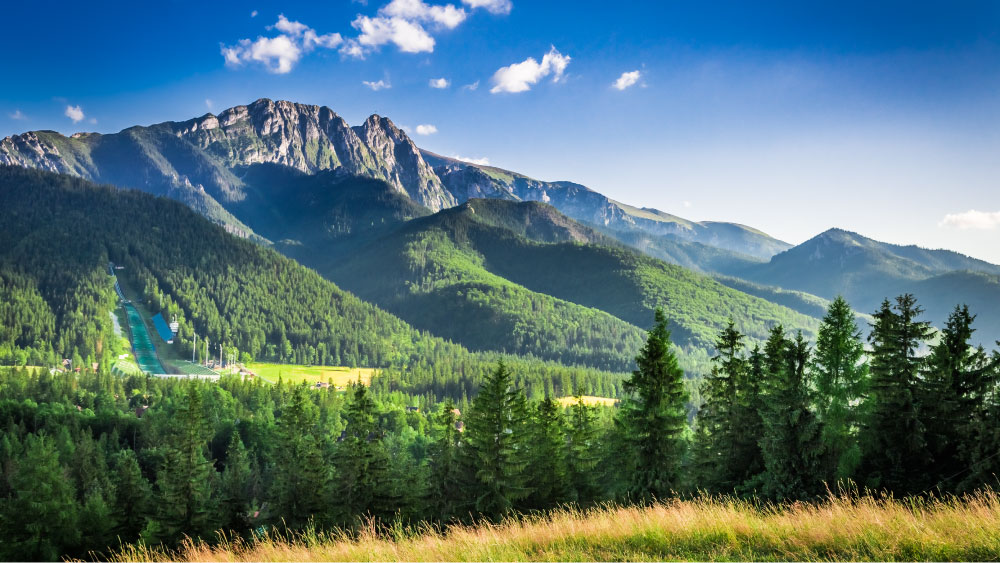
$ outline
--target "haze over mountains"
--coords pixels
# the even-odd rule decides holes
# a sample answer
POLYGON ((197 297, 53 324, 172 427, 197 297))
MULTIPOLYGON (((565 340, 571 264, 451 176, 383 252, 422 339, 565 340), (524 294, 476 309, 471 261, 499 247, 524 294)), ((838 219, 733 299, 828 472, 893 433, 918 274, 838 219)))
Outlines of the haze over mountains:
POLYGON ((776 322, 810 333, 827 300, 842 293, 859 312, 871 312, 883 298, 913 291, 938 325, 956 304, 965 302, 982 315, 978 340, 985 343, 1000 338, 1000 267, 952 252, 886 244, 834 229, 794 247, 757 229, 732 223, 692 221, 657 210, 626 205, 573 182, 542 182, 514 172, 444 157, 421 149, 387 118, 373 115, 361 125, 352 127, 329 108, 264 99, 183 122, 168 122, 107 135, 81 133, 68 137, 49 131, 29 132, 0 140, 0 163, 59 172, 175 198, 243 236, 253 233, 352 292, 402 317, 408 323, 476 349, 504 351, 613 370, 627 370, 657 304, 667 307, 676 339, 687 354, 689 368, 704 367, 715 333, 730 316, 756 341, 776 322), (476 318, 489 320, 477 331, 466 330, 476 318))

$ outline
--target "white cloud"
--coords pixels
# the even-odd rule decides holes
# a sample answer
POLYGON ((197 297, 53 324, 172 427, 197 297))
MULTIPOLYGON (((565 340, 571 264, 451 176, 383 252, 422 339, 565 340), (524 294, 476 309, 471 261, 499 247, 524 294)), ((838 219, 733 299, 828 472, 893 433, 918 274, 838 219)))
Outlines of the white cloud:
POLYGON ((450 82, 445 78, 438 78, 436 79, 431 79, 429 82, 430 87, 438 89, 444 89, 450 87, 450 82))
MULTIPOLYGON (((393 0, 377 11, 376 15, 372 16, 358 14, 351 25, 359 31, 359 36, 345 40, 340 48, 340 53, 345 56, 363 58, 369 53, 385 45, 394 44, 401 52, 414 53, 433 52, 436 43, 433 34, 438 31, 455 29, 470 16, 466 9, 452 4, 436 5, 427 3, 422 0, 393 0)), ((509 0, 464 0, 471 10, 482 8, 494 13, 507 13, 511 10, 509 0)))
POLYGON ((9 113, 8 116, 10 119, 17 120, 26 120, 27 116, 19 109, 16 109, 13 113, 9 113))
POLYGON ((488 157, 477 158, 473 158, 465 157, 457 155, 452 155, 451 158, 472 164, 484 166, 490 165, 490 161, 488 157))
POLYGON ((988 230, 1000 227, 1000 211, 994 212, 982 212, 975 210, 970 210, 966 212, 954 214, 946 214, 938 226, 956 228, 965 230, 969 229, 988 230))
POLYGON ((258 12, 257 10, 253 10, 250 15, 251 18, 255 18, 258 14, 258 12))
POLYGON ((543 56, 541 64, 531 57, 520 63, 515 63, 497 70, 492 79, 494 85, 490 92, 495 93, 505 92, 516 93, 530 90, 532 86, 550 74, 553 76, 553 82, 558 82, 572 58, 558 52, 553 45, 549 52, 543 56))
POLYGON ((440 6, 427 4, 420 0, 394 0, 379 10, 379 15, 393 18, 400 18, 404 20, 430 22, 448 29, 454 29, 466 19, 467 15, 464 9, 458 8, 451 4, 440 6))
POLYGON ((85 115, 80 105, 74 106, 67 105, 64 114, 68 117, 75 123, 77 123, 85 119, 85 115))
POLYGON ((489 12, 495 14, 509 14, 512 8, 512 4, 510 0, 462 0, 463 3, 473 9, 480 8, 484 8, 489 12))
POLYGON ((207 108, 207 109, 212 110, 214 106, 214 104, 213 100, 206 98, 205 100, 205 104, 207 108))
POLYGON ((391 88, 391 84, 383 80, 378 80, 377 82, 367 81, 363 81, 362 84, 368 87, 373 91, 377 91, 391 88))
POLYGON ((480 82, 478 79, 477 81, 473 82, 474 83, 464 85, 461 89, 472 91, 474 91, 478 89, 480 82))
POLYGON ((420 23, 397 17, 388 18, 384 17, 371 17, 359 15, 351 25, 361 32, 357 39, 346 42, 340 52, 345 55, 355 56, 361 58, 368 51, 390 43, 394 44, 403 52, 411 53, 428 52, 433 52, 435 41, 420 23))
POLYGON ((311 52, 318 47, 332 49, 343 43, 343 39, 339 33, 318 34, 311 28, 301 22, 291 21, 281 14, 276 24, 267 28, 283 32, 275 37, 266 37, 260 36, 255 40, 243 39, 233 46, 222 46, 221 51, 227 65, 236 67, 248 62, 259 62, 270 72, 277 74, 284 74, 290 72, 305 53, 311 52))
POLYGON ((634 70, 636 71, 625 72, 613 83, 613 87, 621 91, 622 91, 634 85, 639 81, 641 74, 639 70, 634 70))
POLYGON ((417 134, 425 136, 437 133, 437 129, 434 125, 428 124, 421 124, 417 125, 415 130, 417 134))

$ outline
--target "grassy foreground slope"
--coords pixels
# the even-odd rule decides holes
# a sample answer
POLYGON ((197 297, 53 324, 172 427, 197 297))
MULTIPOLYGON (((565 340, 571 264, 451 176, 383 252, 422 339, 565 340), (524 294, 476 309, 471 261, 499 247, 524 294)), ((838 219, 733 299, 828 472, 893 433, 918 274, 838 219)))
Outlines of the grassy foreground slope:
POLYGON ((396 532, 393 539, 369 529, 356 538, 310 533, 290 540, 265 536, 254 542, 224 542, 216 546, 188 543, 175 553, 130 546, 111 559, 119 561, 597 561, 736 560, 819 561, 966 561, 995 560, 1000 552, 1000 497, 991 492, 958 499, 940 500, 902 500, 863 498, 833 498, 817 504, 799 503, 785 507, 763 506, 735 500, 673 501, 646 508, 605 507, 588 511, 564 510, 547 515, 499 524, 452 528, 446 532, 429 530, 411 535, 396 532))

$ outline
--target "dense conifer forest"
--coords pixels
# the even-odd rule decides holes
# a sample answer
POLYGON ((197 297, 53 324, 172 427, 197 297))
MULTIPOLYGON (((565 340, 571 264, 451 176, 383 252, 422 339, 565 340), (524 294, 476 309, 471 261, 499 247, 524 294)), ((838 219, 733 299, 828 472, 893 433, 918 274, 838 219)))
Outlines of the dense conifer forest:
POLYGON ((836 488, 881 490, 899 496, 965 492, 995 484, 1000 464, 1000 354, 973 345, 976 313, 958 304, 940 332, 930 328, 914 295, 886 298, 865 328, 845 300, 831 302, 813 339, 773 324, 764 343, 756 344, 732 321, 716 333, 710 374, 695 382, 681 368, 669 328, 670 304, 652 310, 628 375, 560 365, 528 357, 476 353, 413 328, 269 249, 234 237, 177 203, 40 172, 3 168, 0 172, 0 364, 0 559, 15 560, 101 557, 125 542, 174 547, 186 536, 217 542, 218 531, 249 538, 267 531, 359 530, 372 521, 387 535, 426 522, 445 526, 546 511, 567 504, 586 507, 607 501, 645 505, 658 499, 721 493, 780 502, 815 499, 836 488), (113 374, 109 366, 121 346, 110 317, 117 298, 106 271, 108 262, 124 265, 121 276, 150 308, 184 320, 176 346, 190 353, 191 330, 229 344, 247 358, 290 362, 370 365, 382 369, 369 386, 355 385, 343 390, 225 377, 216 383, 113 374), (562 397, 588 394, 621 398, 617 407, 596 407, 562 397), (81 371, 60 369, 67 358, 81 371))

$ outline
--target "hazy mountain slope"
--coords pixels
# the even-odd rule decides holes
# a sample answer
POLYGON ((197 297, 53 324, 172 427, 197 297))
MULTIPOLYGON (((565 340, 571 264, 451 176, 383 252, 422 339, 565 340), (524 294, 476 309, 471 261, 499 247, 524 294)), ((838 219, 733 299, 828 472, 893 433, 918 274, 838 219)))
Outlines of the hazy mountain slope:
POLYGON ((639 231, 649 235, 665 235, 765 259, 791 246, 775 239, 756 229, 732 223, 694 222, 653 209, 633 207, 610 199, 581 185, 570 182, 542 182, 514 172, 493 167, 477 165, 423 151, 424 159, 432 165, 445 186, 459 202, 472 198, 489 198, 522 201, 539 201, 551 204, 564 214, 579 221, 600 226, 615 231, 639 231))
MULTIPOLYGON (((740 328, 755 338, 763 338, 774 323, 781 322, 791 329, 802 328, 811 334, 817 320, 726 287, 708 277, 643 255, 582 226, 574 226, 549 205, 491 200, 470 200, 465 204, 406 224, 397 231, 376 241, 327 273, 338 283, 402 316, 414 325, 441 334, 474 348, 518 346, 521 350, 546 357, 546 340, 534 347, 530 338, 519 338, 541 327, 565 336, 574 325, 584 332, 608 321, 605 313, 636 327, 648 326, 656 305, 667 308, 675 341, 692 354, 688 366, 703 365, 717 332, 732 315, 740 328), (528 231, 521 230, 526 223, 534 226, 528 231), (552 227, 540 226, 550 220, 552 227), (594 317, 594 309, 604 312, 594 317)), ((604 342, 591 335, 588 347, 604 342)), ((628 353, 626 348, 617 346, 614 354, 628 353)), ((610 343, 621 336, 611 334, 610 343)))
POLYGON ((413 218, 429 215, 432 211, 414 202, 384 181, 342 174, 336 171, 320 171, 314 174, 307 174, 286 166, 271 164, 257 164, 236 169, 244 183, 245 198, 227 205, 228 209, 248 223, 255 231, 272 240, 282 252, 314 266, 339 259, 365 242, 398 227, 401 223, 413 218))
MULTIPOLYGON (((938 326, 942 326, 947 314, 959 303, 979 304, 983 317, 996 318, 1000 302, 1000 289, 995 282, 1000 267, 947 250, 933 250, 883 243, 843 230, 831 229, 796 247, 775 256, 769 262, 731 270, 730 274, 764 284, 803 291, 829 299, 839 294, 844 296, 856 310, 867 313, 874 311, 883 300, 905 292, 913 293, 928 312, 928 317, 938 326)), ((986 341, 1000 338, 1000 330, 982 326, 978 336, 986 341)))

